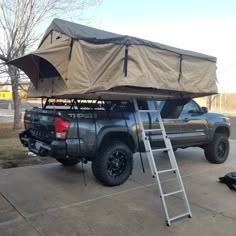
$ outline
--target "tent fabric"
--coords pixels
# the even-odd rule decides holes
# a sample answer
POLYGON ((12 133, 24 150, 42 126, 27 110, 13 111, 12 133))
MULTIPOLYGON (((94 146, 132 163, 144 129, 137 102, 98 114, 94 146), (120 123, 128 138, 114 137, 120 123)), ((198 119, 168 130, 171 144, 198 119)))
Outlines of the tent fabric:
POLYGON ((94 99, 104 97, 119 99, 138 97, 147 98, 152 97, 156 98, 183 97, 196 97, 209 95, 217 93, 216 78, 216 58, 214 57, 190 51, 175 48, 161 44, 129 36, 124 36, 77 24, 63 20, 55 19, 48 28, 37 50, 29 54, 11 61, 10 64, 14 65, 23 70, 30 79, 32 83, 28 92, 28 97, 71 97, 92 98, 94 99))
POLYGON ((71 38, 84 40, 96 44, 101 43, 99 44, 111 43, 125 45, 142 45, 150 47, 158 48, 164 50, 170 51, 179 54, 187 55, 197 57, 204 58, 216 62, 216 58, 211 56, 181 49, 154 42, 149 41, 144 39, 117 34, 90 27, 67 21, 55 18, 52 22, 46 31, 43 37, 42 42, 47 38, 50 33, 54 32, 59 32, 70 37, 71 38))

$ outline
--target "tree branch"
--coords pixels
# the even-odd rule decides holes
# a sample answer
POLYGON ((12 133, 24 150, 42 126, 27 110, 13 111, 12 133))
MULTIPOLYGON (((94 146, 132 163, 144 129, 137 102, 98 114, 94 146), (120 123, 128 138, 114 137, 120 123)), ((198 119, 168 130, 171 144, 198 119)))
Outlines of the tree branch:
POLYGON ((1 61, 7 62, 8 61, 6 57, 0 54, 0 60, 3 60, 1 61))
POLYGON ((18 120, 18 124, 21 124, 20 119, 20 98, 18 92, 19 80, 22 75, 20 74, 18 69, 5 63, 10 60, 23 55, 28 50, 36 44, 40 39, 42 35, 42 31, 40 27, 48 20, 54 17, 63 16, 64 20, 69 14, 70 18, 74 13, 77 17, 83 14, 84 10, 90 7, 99 5, 102 0, 0 0, 0 33, 1 37, 0 42, 0 70, 1 78, 8 76, 7 80, 10 78, 12 87, 14 104, 15 116, 14 123, 14 127, 18 127, 15 122, 15 120, 18 120))

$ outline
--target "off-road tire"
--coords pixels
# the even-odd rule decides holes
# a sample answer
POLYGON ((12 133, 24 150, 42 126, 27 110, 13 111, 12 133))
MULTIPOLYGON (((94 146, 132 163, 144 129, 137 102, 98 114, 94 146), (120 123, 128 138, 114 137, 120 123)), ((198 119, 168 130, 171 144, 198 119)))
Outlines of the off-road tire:
POLYGON ((65 166, 73 166, 79 163, 79 160, 76 158, 61 158, 59 159, 60 158, 56 159, 56 160, 65 166))
POLYGON ((229 153, 230 148, 229 143, 229 141, 227 135, 218 133, 217 132, 214 136, 214 137, 210 144, 208 144, 205 148, 204 153, 205 151, 205 156, 208 161, 212 163, 219 164, 223 163, 227 160, 229 153))
POLYGON ((133 155, 130 149, 127 145, 120 141, 112 141, 104 144, 100 149, 97 156, 92 162, 92 170, 95 177, 102 183, 107 186, 115 186, 119 185, 123 183, 128 179, 132 172, 133 164, 133 155))

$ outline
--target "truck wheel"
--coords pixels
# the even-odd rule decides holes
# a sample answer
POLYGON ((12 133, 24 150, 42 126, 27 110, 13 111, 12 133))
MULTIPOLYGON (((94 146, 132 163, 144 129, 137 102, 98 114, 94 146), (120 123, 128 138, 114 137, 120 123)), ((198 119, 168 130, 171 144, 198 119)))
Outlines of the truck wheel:
POLYGON ((114 141, 106 144, 102 146, 96 157, 92 163, 92 170, 94 175, 99 181, 105 185, 110 186, 116 186, 121 184, 125 182, 129 177, 132 172, 133 164, 133 156, 131 151, 127 145, 119 141, 114 141))
POLYGON ((207 145, 204 151, 205 153, 206 158, 209 162, 217 164, 220 164, 226 161, 228 157, 230 147, 229 146, 229 141, 227 136, 223 134, 216 133, 211 143, 207 145))
POLYGON ((79 160, 75 158, 60 158, 56 159, 56 160, 65 166, 73 166, 79 163, 79 160))

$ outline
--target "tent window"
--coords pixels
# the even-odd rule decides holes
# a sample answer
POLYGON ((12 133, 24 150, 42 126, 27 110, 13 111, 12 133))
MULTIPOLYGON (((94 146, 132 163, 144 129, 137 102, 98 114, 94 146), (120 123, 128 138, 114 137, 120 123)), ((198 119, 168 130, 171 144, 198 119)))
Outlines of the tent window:
POLYGON ((49 62, 42 58, 40 58, 39 63, 39 78, 41 79, 45 79, 55 77, 59 77, 60 75, 53 65, 49 63, 49 62))

